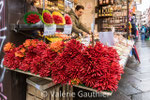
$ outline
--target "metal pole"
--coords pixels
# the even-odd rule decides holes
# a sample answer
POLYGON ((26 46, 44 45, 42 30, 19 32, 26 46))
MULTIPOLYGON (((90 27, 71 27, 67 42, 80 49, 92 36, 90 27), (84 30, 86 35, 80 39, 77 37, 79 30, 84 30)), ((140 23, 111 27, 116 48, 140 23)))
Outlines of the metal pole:
POLYGON ((94 33, 92 31, 92 47, 94 47, 94 33))
POLYGON ((43 0, 43 10, 45 10, 45 0, 43 0))
MULTIPOLYGON (((45 0, 43 0, 43 10, 45 10, 45 0)), ((43 41, 46 42, 46 39, 44 35, 43 36, 43 41)), ((45 26, 45 25, 44 24, 44 26, 45 26)))
MULTIPOLYGON (((94 36, 95 24, 95 10, 94 8, 93 15, 93 27, 92 32, 93 30, 92 35, 92 47, 94 47, 94 36)), ((96 0, 95 0, 94 4, 96 4, 96 0)))
POLYGON ((127 39, 129 35, 129 0, 127 0, 127 39))

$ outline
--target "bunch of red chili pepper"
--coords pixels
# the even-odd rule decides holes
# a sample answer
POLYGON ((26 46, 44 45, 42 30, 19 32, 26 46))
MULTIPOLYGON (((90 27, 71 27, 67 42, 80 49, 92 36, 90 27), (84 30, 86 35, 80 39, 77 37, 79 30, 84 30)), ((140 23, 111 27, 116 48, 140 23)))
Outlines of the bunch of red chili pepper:
MULTIPOLYGON (((90 46, 86 47, 81 43, 80 42, 73 39, 66 43, 62 43, 63 48, 61 49, 64 51, 59 52, 59 54, 54 50, 47 44, 42 41, 36 40, 26 40, 25 44, 18 46, 20 47, 15 48, 13 44, 11 43, 6 44, 4 48, 5 54, 4 61, 4 65, 9 68, 14 69, 19 68, 20 70, 27 71, 31 71, 31 73, 38 74, 43 77, 50 76, 52 77, 55 83, 58 83, 65 84, 69 82, 71 85, 74 84, 84 84, 85 86, 93 88, 98 90, 99 91, 107 90, 108 91, 112 91, 117 89, 119 80, 121 79, 121 75, 123 72, 123 68, 120 66, 119 61, 119 56, 115 49, 111 47, 104 46, 104 45, 98 42, 96 44, 94 47, 90 46)), ((61 45, 61 41, 59 44, 61 45)))
POLYGON ((29 15, 28 15, 27 19, 27 23, 29 23, 34 24, 39 22, 40 20, 40 19, 39 15, 35 14, 31 14, 29 15))

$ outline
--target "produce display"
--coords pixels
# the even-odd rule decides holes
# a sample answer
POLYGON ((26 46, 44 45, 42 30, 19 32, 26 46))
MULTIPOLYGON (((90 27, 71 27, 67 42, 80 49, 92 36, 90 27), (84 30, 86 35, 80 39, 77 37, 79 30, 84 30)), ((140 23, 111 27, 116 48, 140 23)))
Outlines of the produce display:
POLYGON ((71 39, 71 36, 69 36, 65 34, 57 34, 56 32, 55 36, 64 40, 67 40, 71 39))
POLYGON ((71 17, 67 14, 65 16, 65 20, 67 25, 71 25, 72 23, 71 17))
POLYGON ((62 52, 64 47, 64 42, 60 41, 57 41, 50 44, 50 49, 56 52, 62 52))
POLYGON ((114 3, 114 0, 99 0, 99 5, 112 4, 114 3))
MULTIPOLYGON (((121 75, 124 73, 123 68, 127 60, 129 54, 133 46, 134 42, 127 40, 123 36, 119 35, 114 35, 114 39, 115 45, 111 47, 104 45, 100 42, 96 42, 94 41, 94 46, 91 45, 91 38, 93 41, 93 34, 85 37, 80 36, 76 39, 70 39, 75 37, 70 35, 72 26, 72 21, 71 17, 67 14, 63 15, 64 13, 64 1, 60 0, 54 1, 45 0, 45 9, 48 10, 43 10, 42 15, 36 12, 29 12, 25 14, 24 18, 24 22, 29 25, 40 23, 40 26, 39 36, 44 37, 44 40, 49 41, 49 43, 45 43, 44 41, 36 39, 27 39, 23 44, 16 47, 15 44, 9 42, 5 44, 3 50, 5 54, 4 57, 3 65, 9 69, 14 70, 18 70, 18 71, 31 73, 37 75, 41 77, 45 77, 50 80, 52 79, 55 84, 65 84, 82 86, 91 89, 97 90, 97 92, 105 91, 109 92, 116 91, 118 88, 119 81, 121 80, 121 75), (55 33, 52 35, 49 33, 55 33), (41 29, 43 27, 44 31, 41 29)), ((114 0, 99 0, 98 5, 103 7, 97 11, 99 18, 107 18, 102 21, 101 25, 103 30, 110 30, 110 28, 115 27, 115 32, 118 28, 119 31, 125 29, 124 25, 118 23, 125 23, 128 19, 125 17, 126 8, 124 8, 125 11, 122 11, 122 6, 117 6, 121 8, 113 7, 114 0)), ((36 0, 35 6, 39 9, 43 8, 43 0, 36 0)), ((97 41, 99 41, 99 33, 94 32, 94 39, 97 41)))
MULTIPOLYGON (((71 39, 71 36, 69 36, 60 32, 61 33, 55 33, 55 35, 47 36, 45 36, 46 39, 53 43, 53 42, 62 41, 66 41, 71 39)), ((41 36, 41 35, 40 34, 40 36, 41 36)))
POLYGON ((134 41, 128 40, 121 35, 116 35, 114 36, 115 46, 114 47, 117 51, 119 55, 121 60, 120 61, 120 65, 125 66, 125 65, 127 61, 127 59, 133 47, 134 43, 134 41))
POLYGON ((51 14, 48 10, 43 10, 42 14, 42 18, 41 15, 39 13, 35 12, 29 12, 25 14, 24 18, 24 22, 27 24, 35 24, 41 21, 41 19, 43 23, 47 25, 51 25, 54 24, 59 25, 63 25, 68 24, 66 25, 71 25, 72 23, 71 19, 69 15, 65 15, 65 17, 59 12, 55 11, 51 14))
POLYGON ((41 21, 41 15, 39 13, 35 12, 29 12, 25 14, 24 18, 24 22, 27 24, 35 24, 41 21))
MULTIPOLYGON (((52 11, 56 11, 60 10, 63 11, 64 9, 64 4, 63 6, 64 2, 60 2, 54 1, 45 0, 45 9, 52 11)), ((35 7, 36 7, 40 9, 44 8, 43 7, 43 0, 36 0, 35 3, 35 7)))
POLYGON ((56 57, 56 61, 53 66, 52 69, 52 78, 53 78, 55 83, 62 83, 66 84, 68 81, 72 81, 74 79, 79 79, 85 86, 93 88, 98 90, 99 91, 107 90, 110 91, 116 90, 117 88, 118 83, 121 78, 121 74, 123 73, 123 69, 119 64, 119 56, 116 51, 116 50, 111 47, 104 46, 104 45, 98 42, 94 47, 89 46, 89 47, 84 46, 84 45, 79 42, 75 40, 70 40, 66 45, 66 46, 63 51, 60 55, 56 57))
POLYGON ((113 47, 109 47, 105 46, 99 42, 98 41, 94 47, 90 46, 86 46, 78 41, 73 39, 65 43, 60 41, 55 43, 47 44, 42 41, 33 39, 33 40, 27 39, 23 44, 18 47, 16 47, 11 43, 7 43, 4 47, 5 56, 4 57, 4 66, 9 68, 12 69, 16 69, 26 71, 30 71, 31 73, 38 74, 42 77, 52 77, 53 80, 56 84, 59 83, 63 84, 70 83, 70 85, 75 84, 83 84, 88 87, 95 89, 97 89, 97 91, 101 91, 105 90, 109 91, 113 91, 117 89, 119 80, 121 79, 121 75, 123 72, 123 68, 120 66, 119 61, 120 60, 119 56, 117 52, 113 47))
POLYGON ((62 14, 60 12, 54 11, 52 14, 54 21, 56 25, 65 25, 65 23, 66 23, 64 18, 62 14))
POLYGON ((15 68, 25 71, 30 71, 31 73, 38 74, 42 77, 49 76, 50 76, 50 71, 51 73, 50 67, 51 69, 51 64, 57 55, 57 53, 56 52, 51 50, 50 48, 45 42, 37 40, 26 40, 25 43, 24 43, 18 47, 15 47, 14 44, 10 43, 7 43, 4 47, 5 56, 4 57, 4 65, 11 69, 17 69, 15 68))
MULTIPOLYGON (((85 38, 81 38, 80 41, 74 40, 76 39, 71 39, 71 37, 56 30, 55 35, 45 36, 45 38, 52 42, 48 44, 40 40, 34 39, 28 39, 21 45, 17 47, 12 43, 7 43, 4 47, 4 52, 5 54, 3 63, 5 67, 15 70, 19 70, 33 73, 42 77, 48 77, 52 78, 55 84, 65 84, 76 85, 80 85, 95 89, 98 91, 116 91, 118 87, 119 82, 123 73, 123 67, 133 45, 131 41, 126 40, 126 39, 119 35, 115 35, 114 39, 115 43, 114 47, 109 47, 102 44, 102 43, 98 42, 97 41, 93 48, 90 44, 90 36, 85 38)), ((30 12, 26 14, 24 18, 26 24, 35 24, 41 21, 46 25, 50 25, 54 24, 59 25, 72 25, 72 21, 70 16, 66 14, 63 16, 59 11, 55 11, 51 14, 48 10, 44 10, 41 18, 41 14, 30 12)), ((107 9, 102 10, 101 14, 105 13, 104 17, 105 16, 111 16, 112 10, 112 6, 107 9)), ((108 1, 109 0, 103 0, 103 4, 107 4, 107 1, 110 5, 112 0, 108 1)), ((100 35, 94 34, 95 38, 98 39, 100 35)), ((60 4, 60 9, 64 7, 60 4)))
POLYGON ((42 14, 42 20, 44 24, 48 25, 52 25, 54 22, 53 18, 51 14, 48 10, 44 10, 42 14))

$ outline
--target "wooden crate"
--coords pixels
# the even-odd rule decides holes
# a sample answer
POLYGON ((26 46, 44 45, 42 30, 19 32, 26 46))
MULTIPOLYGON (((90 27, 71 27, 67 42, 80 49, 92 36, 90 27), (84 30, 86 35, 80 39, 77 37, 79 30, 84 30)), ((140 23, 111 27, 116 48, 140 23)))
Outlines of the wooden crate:
POLYGON ((26 96, 26 100, 43 100, 39 98, 38 98, 35 96, 27 93, 26 96))
POLYGON ((55 86, 55 83, 54 85, 53 81, 41 78, 37 77, 30 77, 26 79, 27 84, 29 84, 33 86, 37 89, 41 91, 45 90, 51 87, 55 86))
MULTIPOLYGON (((36 85, 34 86, 30 84, 28 84, 27 87, 26 100, 73 100, 73 96, 70 94, 73 94, 73 87, 72 87, 68 85, 62 85, 64 86, 60 85, 54 85, 44 90, 39 90, 40 88, 38 90, 36 85), (66 95, 61 95, 64 94, 66 95), (68 94, 70 95, 67 95, 68 94)), ((42 83, 46 83, 44 82, 39 82, 42 83)), ((52 82, 51 80, 50 82, 52 82)))

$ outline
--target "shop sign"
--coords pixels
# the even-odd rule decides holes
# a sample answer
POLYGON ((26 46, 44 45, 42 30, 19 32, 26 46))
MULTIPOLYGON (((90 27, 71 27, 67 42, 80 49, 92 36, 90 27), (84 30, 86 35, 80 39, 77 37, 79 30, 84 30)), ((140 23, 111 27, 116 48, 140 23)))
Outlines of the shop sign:
POLYGON ((72 30, 72 25, 65 25, 64 28, 64 32, 62 33, 67 34, 71 34, 72 30))
POLYGON ((43 35, 45 36, 50 35, 54 35, 56 31, 56 25, 55 24, 53 25, 44 25, 44 34, 43 35))

